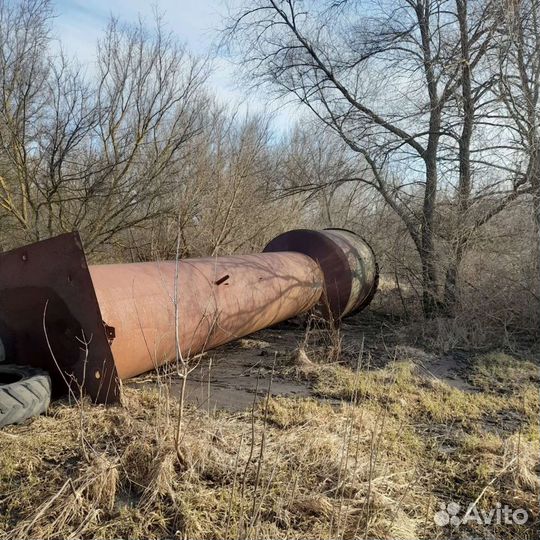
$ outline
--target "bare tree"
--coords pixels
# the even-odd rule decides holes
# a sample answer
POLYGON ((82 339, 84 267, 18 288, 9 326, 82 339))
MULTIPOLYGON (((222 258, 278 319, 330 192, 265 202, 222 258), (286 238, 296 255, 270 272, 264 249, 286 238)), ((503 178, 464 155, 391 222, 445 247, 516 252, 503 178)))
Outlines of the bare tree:
POLYGON ((41 162, 32 155, 35 148, 35 143, 42 135, 40 127, 45 117, 44 108, 47 104, 44 90, 49 76, 49 63, 42 52, 48 48, 50 27, 51 9, 48 1, 41 0, 25 0, 19 3, 1 1, 0 6, 0 150, 0 203, 2 210, 16 222, 17 226, 27 233, 32 229, 35 208, 33 180, 36 176, 41 162))
POLYGON ((496 82, 495 74, 490 70, 488 54, 496 47, 497 30, 507 10, 501 3, 488 0, 416 0, 365 2, 361 1, 315 2, 296 0, 259 0, 233 15, 227 30, 227 41, 241 58, 251 81, 271 87, 280 95, 294 95, 311 110, 321 123, 337 133, 348 147, 360 157, 357 180, 375 188, 403 221, 416 248, 421 262, 424 312, 429 316, 456 304, 459 269, 467 246, 474 233, 509 203, 523 193, 523 183, 498 172, 497 159, 486 158, 486 148, 481 147, 489 131, 487 118, 493 101, 491 90, 496 82), (438 256, 439 238, 450 245, 446 272, 438 256), (441 224, 445 214, 452 215, 453 228, 447 232, 441 224), (489 168, 488 181, 479 164, 489 168))
POLYGON ((176 212, 173 198, 162 195, 175 189, 186 145, 201 129, 207 98, 203 89, 207 71, 205 63, 191 57, 163 27, 158 16, 153 30, 148 30, 141 24, 129 26, 112 20, 97 49, 97 77, 88 77, 62 54, 57 58, 51 52, 49 31, 51 12, 49 2, 42 0, 26 0, 20 4, 4 1, 0 5, 0 35, 3 39, 0 84, 3 98, 0 107, 4 126, 0 131, 0 160, 1 165, 0 204, 22 234, 21 240, 36 240, 46 235, 78 229, 82 231, 87 249, 91 251, 110 241, 122 231, 143 225, 158 216, 176 212))
POLYGON ((529 186, 532 197, 533 214, 536 231, 536 272, 539 277, 536 294, 540 294, 540 3, 536 0, 519 0, 507 2, 507 17, 499 35, 500 43, 498 58, 500 71, 496 93, 499 100, 503 102, 507 116, 505 120, 511 133, 510 142, 513 159, 513 169, 509 172, 523 184, 529 186))
POLYGON ((281 171, 275 190, 279 199, 296 196, 302 199, 305 212, 315 221, 317 227, 348 227, 358 210, 358 205, 370 198, 366 186, 357 181, 358 174, 362 172, 363 165, 358 163, 355 155, 349 151, 335 135, 327 130, 317 130, 316 126, 309 125, 305 128, 297 127, 283 145, 284 154, 282 158, 281 171))
POLYGON ((161 216, 152 222, 152 234, 141 231, 136 234, 136 243, 138 247, 134 256, 138 259, 170 258, 175 256, 177 244, 182 257, 231 254, 240 251, 260 250, 268 241, 284 230, 305 224, 300 196, 290 197, 285 200, 275 198, 275 190, 282 177, 288 140, 272 140, 271 119, 266 116, 242 116, 215 102, 206 112, 203 129, 186 147, 186 154, 182 162, 181 181, 178 189, 169 195, 178 210, 177 216, 161 216))
POLYGON ((455 4, 457 60, 459 61, 460 83, 449 100, 445 126, 446 139, 440 157, 456 176, 455 197, 451 194, 443 206, 449 209, 445 216, 449 233, 440 235, 449 243, 449 251, 444 290, 445 307, 450 314, 456 309, 460 289, 458 281, 460 268, 467 249, 479 229, 500 212, 511 202, 524 193, 523 182, 508 177, 507 173, 501 174, 501 169, 493 152, 492 143, 487 142, 496 132, 501 141, 507 142, 505 131, 493 126, 490 117, 494 110, 493 89, 496 85, 497 77, 489 63, 489 57, 496 48, 495 38, 500 22, 504 17, 504 9, 500 4, 489 2, 473 2, 469 0, 456 0, 455 4), (476 44, 480 37, 483 41, 479 50, 476 44))

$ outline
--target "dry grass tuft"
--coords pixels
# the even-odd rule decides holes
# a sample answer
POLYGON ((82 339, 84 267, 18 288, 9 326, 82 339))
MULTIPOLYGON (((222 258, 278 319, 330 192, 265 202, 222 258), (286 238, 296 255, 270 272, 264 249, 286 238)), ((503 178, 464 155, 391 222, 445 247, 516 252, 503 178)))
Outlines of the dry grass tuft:
POLYGON ((145 487, 141 497, 141 502, 140 506, 143 511, 150 511, 158 499, 169 497, 170 501, 175 501, 175 491, 173 483, 175 476, 175 464, 177 456, 171 452, 164 452, 166 453, 156 455, 151 463, 148 476, 145 480, 145 487))
POLYGON ((531 361, 523 360, 502 352, 493 352, 476 356, 473 361, 471 368, 470 381, 484 392, 501 393, 512 393, 520 390, 523 386, 532 385, 537 386, 540 381, 540 367, 531 361))
POLYGON ((276 397, 270 399, 267 406, 268 420, 275 425, 284 429, 294 426, 302 426, 306 425, 317 426, 321 426, 327 424, 330 418, 334 417, 334 412, 331 406, 323 404, 313 399, 288 399, 276 397))
POLYGON ((92 504, 98 507, 103 508, 109 512, 113 510, 116 498, 119 479, 119 474, 117 464, 104 454, 97 454, 89 465, 87 473, 88 477, 88 483, 82 495, 92 504))
POLYGON ((511 436, 506 440, 504 445, 505 459, 508 462, 515 460, 513 466, 509 468, 504 477, 509 488, 525 491, 540 496, 540 490, 538 441, 534 442, 526 440, 522 437, 520 432, 511 436))

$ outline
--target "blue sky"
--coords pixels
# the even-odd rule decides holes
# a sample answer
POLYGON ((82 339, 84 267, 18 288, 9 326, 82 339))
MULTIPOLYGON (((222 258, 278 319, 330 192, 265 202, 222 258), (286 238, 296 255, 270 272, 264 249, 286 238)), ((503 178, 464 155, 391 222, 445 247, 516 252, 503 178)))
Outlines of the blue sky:
MULTIPOLYGON (((76 56, 80 62, 90 67, 95 55, 95 47, 96 41, 104 29, 110 16, 115 16, 126 22, 135 22, 139 17, 151 23, 155 7, 164 16, 164 20, 169 27, 191 51, 201 55, 208 55, 215 47, 222 18, 227 12, 227 3, 223 0, 159 0, 155 1, 135 0, 53 0, 56 14, 55 33, 63 45, 65 51, 70 55, 76 56)), ((269 106, 267 100, 247 95, 235 85, 236 68, 229 59, 222 57, 214 58, 210 84, 221 101, 239 106, 242 111, 259 112, 267 111, 276 114, 275 128, 279 131, 288 130, 299 116, 297 107, 287 106, 283 108, 274 103, 269 106)))

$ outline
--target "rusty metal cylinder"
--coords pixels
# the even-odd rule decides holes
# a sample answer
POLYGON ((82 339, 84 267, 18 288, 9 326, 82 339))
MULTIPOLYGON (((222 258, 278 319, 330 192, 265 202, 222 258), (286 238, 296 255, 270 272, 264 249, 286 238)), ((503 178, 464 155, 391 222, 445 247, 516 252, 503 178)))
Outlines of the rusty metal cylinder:
POLYGON ((122 380, 143 373, 177 358, 177 354, 188 357, 213 348, 287 319, 308 310, 319 302, 323 288, 323 274, 316 260, 299 253, 267 253, 263 254, 185 260, 170 262, 100 265, 89 268, 103 320, 109 326, 114 328, 115 336, 112 342, 112 350, 118 375, 122 380))
POLYGON ((305 312, 318 304, 337 320, 363 308, 371 299, 376 289, 378 273, 373 251, 364 240, 350 231, 331 229, 323 231, 297 230, 283 234, 269 243, 263 254, 185 260, 181 261, 93 266, 89 268, 104 323, 116 330, 112 350, 118 375, 122 380, 148 371, 176 358, 185 358, 216 347, 305 312))
POLYGON ((298 252, 309 256, 319 264, 324 276, 323 312, 337 320, 360 311, 370 303, 378 287, 379 274, 378 267, 374 253, 370 245, 361 237, 350 230, 333 228, 320 231, 301 229, 289 231, 277 237, 266 246, 263 252, 298 252))

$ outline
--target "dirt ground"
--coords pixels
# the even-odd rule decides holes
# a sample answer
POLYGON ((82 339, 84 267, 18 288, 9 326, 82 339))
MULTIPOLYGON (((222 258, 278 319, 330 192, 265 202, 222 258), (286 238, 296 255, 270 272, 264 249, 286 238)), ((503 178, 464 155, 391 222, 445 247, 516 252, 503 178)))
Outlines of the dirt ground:
MULTIPOLYGON (((197 360, 186 385, 186 400, 200 409, 207 410, 223 409, 231 411, 241 411, 249 408, 269 392, 274 397, 310 397, 332 403, 337 401, 320 396, 315 390, 311 381, 295 377, 290 368, 305 337, 305 325, 301 321, 283 322, 207 353, 197 360)), ((398 321, 377 312, 368 310, 345 320, 340 326, 343 357, 349 360, 350 367, 354 370, 360 354, 364 368, 370 369, 383 368, 399 354, 406 353, 428 377, 442 381, 451 386, 467 392, 474 392, 476 388, 468 382, 466 374, 469 359, 475 352, 467 351, 455 351, 444 354, 428 353, 416 346, 416 340, 411 336, 398 332, 398 321)), ((134 388, 152 385, 156 380, 155 374, 146 374, 129 381, 127 385, 134 388)), ((180 379, 172 377, 172 392, 179 394, 181 387, 180 379)))

